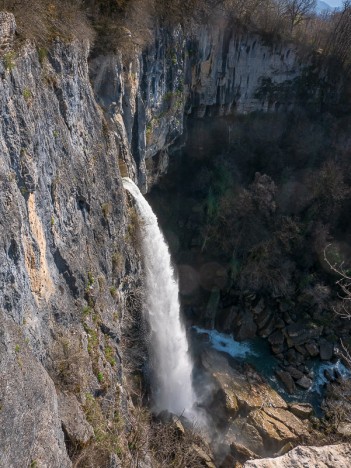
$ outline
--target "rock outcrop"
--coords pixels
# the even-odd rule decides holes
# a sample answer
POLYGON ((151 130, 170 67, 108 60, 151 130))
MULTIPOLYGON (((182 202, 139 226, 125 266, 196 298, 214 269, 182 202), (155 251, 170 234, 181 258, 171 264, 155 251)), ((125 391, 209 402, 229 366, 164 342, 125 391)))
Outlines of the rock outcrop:
POLYGON ((217 424, 226 426, 226 441, 232 448, 232 453, 241 456, 246 449, 247 458, 252 458, 252 454, 263 455, 268 452, 276 453, 289 443, 295 444, 303 438, 309 438, 309 422, 300 420, 300 413, 305 420, 306 414, 302 411, 291 411, 284 399, 261 377, 249 365, 237 370, 231 366, 225 356, 213 350, 207 351, 202 355, 202 363, 205 369, 215 381, 215 388, 213 392, 213 401, 208 402, 213 414, 217 415, 217 424))
POLYGON ((336 468, 334 467, 347 468, 350 466, 351 454, 351 444, 341 444, 319 447, 299 446, 289 452, 281 457, 249 461, 244 464, 244 468, 303 468, 307 466, 317 468, 336 468))

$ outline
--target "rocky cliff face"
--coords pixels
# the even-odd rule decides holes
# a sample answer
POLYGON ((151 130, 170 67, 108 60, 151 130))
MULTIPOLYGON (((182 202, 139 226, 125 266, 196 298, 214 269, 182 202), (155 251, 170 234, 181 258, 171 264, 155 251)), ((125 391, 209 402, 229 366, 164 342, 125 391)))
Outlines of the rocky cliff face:
MULTIPOLYGON (((2 12, 0 19, 0 104, 2 117, 0 127, 1 162, 0 169, 0 315, 1 319, 0 344, 0 466, 68 467, 84 447, 92 446, 101 466, 117 466, 124 436, 116 417, 127 418, 129 406, 124 385, 121 324, 131 302, 130 298, 140 281, 141 266, 135 242, 135 219, 122 189, 121 173, 137 179, 145 192, 167 166, 167 148, 183 132, 184 112, 194 112, 200 116, 270 109, 274 103, 258 97, 257 91, 264 76, 278 83, 294 78, 301 68, 291 47, 264 45, 258 37, 237 34, 230 29, 198 28, 190 39, 178 27, 171 32, 160 29, 154 30, 154 40, 146 52, 134 54, 127 64, 122 55, 97 57, 88 64, 89 45, 77 41, 67 45, 56 39, 49 50, 38 50, 30 43, 18 45, 14 42, 15 22, 11 15, 2 12), (98 434, 104 445, 94 449, 98 434)), ((87 466, 87 460, 81 454, 78 466, 87 466)))
MULTIPOLYGON (((122 404, 123 390, 117 391, 122 381, 121 366, 117 344, 120 338, 120 322, 124 309, 124 296, 138 268, 138 257, 128 244, 127 206, 118 167, 119 148, 112 133, 108 131, 103 113, 97 104, 90 84, 87 63, 88 45, 76 42, 68 46, 56 41, 48 53, 38 52, 32 45, 26 44, 17 50, 12 49, 2 57, 0 87, 1 127, 0 131, 1 159, 0 221, 1 225, 0 282, 1 338, 0 384, 1 410, 0 465, 9 467, 30 466, 65 467, 71 465, 64 441, 64 428, 66 441, 77 446, 84 445, 92 436, 92 427, 71 429, 74 411, 66 412, 65 407, 70 404, 78 415, 87 407, 89 395, 101 394, 110 402, 106 407, 107 413, 122 404)), ((13 25, 13 18, 7 16, 8 21, 13 25)))
POLYGON ((350 444, 341 444, 339 445, 335 445, 320 447, 297 447, 288 453, 280 457, 260 460, 253 460, 245 463, 244 468, 300 468, 308 466, 328 468, 333 468, 337 466, 342 467, 348 467, 350 463, 351 452, 351 448, 350 444))
POLYGON ((228 24, 217 23, 210 26, 196 26, 189 37, 179 28, 169 30, 158 28, 153 31, 153 39, 147 50, 134 55, 128 67, 123 64, 122 56, 99 57, 91 62, 91 74, 97 100, 108 113, 126 144, 123 157, 128 167, 133 167, 132 175, 136 175, 145 192, 167 168, 167 149, 183 132, 185 115, 190 113, 199 117, 245 113, 255 111, 273 111, 283 108, 291 108, 296 102, 296 96, 288 91, 307 66, 301 63, 292 44, 268 45, 258 36, 238 32, 228 24))

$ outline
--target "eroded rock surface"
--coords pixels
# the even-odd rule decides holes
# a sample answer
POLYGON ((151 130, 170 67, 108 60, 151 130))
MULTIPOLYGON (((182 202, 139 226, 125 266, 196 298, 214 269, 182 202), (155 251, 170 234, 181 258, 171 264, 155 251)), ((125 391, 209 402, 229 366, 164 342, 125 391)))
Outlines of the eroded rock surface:
POLYGON ((338 445, 332 445, 321 447, 317 447, 301 446, 297 447, 281 457, 248 461, 244 464, 244 468, 303 468, 307 467, 320 468, 349 468, 351 457, 351 444, 340 444, 338 445))
POLYGON ((258 375, 254 369, 249 366, 243 366, 237 369, 232 367, 225 356, 213 350, 206 350, 202 358, 203 366, 213 378, 219 390, 214 390, 214 400, 211 406, 213 414, 217 414, 219 425, 227 425, 226 439, 232 447, 232 453, 242 457, 246 451, 246 458, 252 458, 252 454, 263 455, 267 453, 276 453, 289 443, 297 444, 303 438, 309 438, 309 424, 306 420, 306 412, 296 410, 293 414, 284 400, 263 378, 258 375), (302 415, 304 422, 299 418, 298 414, 302 415))

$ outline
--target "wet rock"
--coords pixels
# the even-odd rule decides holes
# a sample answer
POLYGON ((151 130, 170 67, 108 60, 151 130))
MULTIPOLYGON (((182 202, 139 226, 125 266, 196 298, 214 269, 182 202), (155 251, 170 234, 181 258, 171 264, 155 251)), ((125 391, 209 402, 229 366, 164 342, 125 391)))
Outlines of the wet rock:
POLYGON ((291 413, 285 409, 281 408, 276 408, 266 407, 262 409, 251 411, 248 417, 249 422, 255 426, 262 436, 264 441, 271 443, 275 446, 278 447, 289 442, 296 442, 300 437, 309 435, 305 427, 304 423, 291 413))
POLYGON ((304 373, 292 366, 288 366, 286 369, 286 373, 287 372, 291 375, 293 379, 298 380, 302 378, 304 374, 304 373))
MULTIPOLYGON (((251 452, 260 455, 264 454, 264 446, 262 438, 257 429, 246 421, 246 418, 236 418, 230 426, 227 432, 226 437, 228 444, 238 448, 238 445, 243 446, 251 452)), ((249 455, 250 458, 253 455, 249 455)))
POLYGON ((285 328, 286 324, 284 320, 280 318, 278 318, 277 320, 276 318, 275 326, 277 329, 281 329, 285 328))
POLYGON ((271 349, 273 353, 274 354, 278 355, 282 354, 285 349, 284 345, 283 344, 279 344, 277 345, 273 345, 272 344, 271 349))
POLYGON ((302 436, 308 436, 308 431, 305 423, 303 422, 297 417, 288 410, 283 408, 279 408, 265 407, 264 410, 265 413, 279 421, 288 427, 293 433, 299 437, 302 436))
POLYGON ((302 355, 303 356, 307 356, 308 353, 307 352, 306 348, 302 345, 295 345, 295 347, 296 351, 302 355))
POLYGON ((334 380, 334 376, 332 372, 328 369, 324 369, 324 372, 323 373, 326 379, 330 382, 334 380))
POLYGON ((288 362, 292 363, 296 363, 296 357, 297 355, 295 350, 291 348, 291 349, 288 350, 285 355, 288 362))
POLYGON ((254 321, 253 316, 250 312, 246 312, 243 317, 241 321, 241 324, 239 330, 236 335, 236 340, 241 341, 254 338, 256 336, 257 326, 254 321))
POLYGON ((282 314, 284 322, 289 325, 289 324, 293 323, 293 321, 289 313, 289 312, 286 311, 282 314))
POLYGON ((192 449, 197 458, 203 463, 205 467, 210 468, 216 468, 216 467, 210 455, 202 448, 195 444, 192 444, 192 449))
POLYGON ((249 449, 244 445, 241 444, 237 442, 231 442, 230 447, 232 455, 240 460, 244 460, 257 458, 257 454, 249 449))
POLYGON ((296 416, 301 419, 307 419, 311 416, 313 412, 313 406, 307 403, 291 403, 293 404, 289 404, 289 408, 292 413, 296 416))
POLYGON ((288 393, 292 394, 296 391, 296 387, 293 379, 291 375, 287 372, 280 370, 282 371, 277 371, 276 374, 288 392, 288 393))
MULTIPOLYGON (((238 409, 243 409, 246 411, 257 408, 261 408, 268 405, 275 407, 287 408, 287 405, 283 398, 273 389, 269 385, 263 378, 259 376, 255 370, 248 366, 244 369, 237 370, 230 366, 226 357, 219 353, 213 350, 206 350, 202 355, 202 363, 204 367, 213 377, 221 393, 216 396, 220 397, 222 393, 222 403, 224 398, 225 405, 231 409, 232 413, 236 413, 238 409)), ((216 404, 220 406, 220 402, 216 397, 216 404)))
POLYGON ((319 327, 313 324, 309 324, 309 326, 306 326, 306 323, 301 322, 295 323, 288 325, 285 329, 288 345, 291 346, 301 345, 319 337, 322 331, 322 327, 319 327))
POLYGON ((273 316, 272 312, 268 309, 266 309, 257 316, 256 321, 257 325, 260 330, 266 327, 268 323, 269 323, 273 316))
POLYGON ((233 306, 223 309, 223 312, 221 312, 221 317, 223 317, 223 323, 221 324, 221 328, 222 330, 227 331, 232 330, 236 325, 235 326, 237 318, 238 320, 239 311, 238 307, 233 306))
POLYGON ((311 357, 316 357, 319 353, 319 349, 316 343, 312 341, 305 344, 305 347, 307 351, 311 357))
POLYGON ((327 361, 332 359, 333 355, 333 350, 334 348, 333 343, 326 341, 328 340, 322 339, 320 341, 319 352, 321 360, 325 360, 327 361))
POLYGON ((268 337, 268 341, 273 345, 282 345, 284 342, 285 338, 281 330, 277 330, 277 331, 273 333, 268 337))
POLYGON ((263 298, 261 298, 257 304, 253 309, 254 314, 257 315, 261 314, 265 307, 265 303, 263 298))
POLYGON ((306 376, 303 376, 302 378, 296 381, 296 384, 302 388, 305 389, 309 389, 312 385, 312 380, 306 376))
POLYGON ((271 318, 267 324, 260 330, 259 335, 264 338, 266 338, 273 333, 273 332, 275 328, 275 322, 274 317, 271 317, 271 318))
POLYGON ((248 419, 250 423, 254 425, 258 430, 261 434, 265 441, 266 441, 277 446, 281 445, 283 441, 284 442, 293 441, 297 439, 296 435, 291 432, 284 424, 271 417, 262 410, 257 410, 250 412, 248 419))

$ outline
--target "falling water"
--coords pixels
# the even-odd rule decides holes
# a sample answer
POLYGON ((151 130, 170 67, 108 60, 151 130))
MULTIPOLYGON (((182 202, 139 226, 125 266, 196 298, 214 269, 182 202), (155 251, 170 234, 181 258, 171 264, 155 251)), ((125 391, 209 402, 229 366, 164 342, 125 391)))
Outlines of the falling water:
POLYGON ((151 329, 151 334, 149 342, 152 366, 156 381, 154 387, 155 411, 167 410, 176 414, 182 413, 191 415, 192 407, 195 401, 191 378, 192 370, 192 364, 188 351, 188 344, 185 331, 181 323, 179 314, 178 283, 174 275, 169 250, 158 224, 156 216, 136 185, 128 178, 123 178, 123 186, 128 190, 135 200, 139 214, 142 220, 142 249, 144 258, 146 291, 144 310, 151 329))

